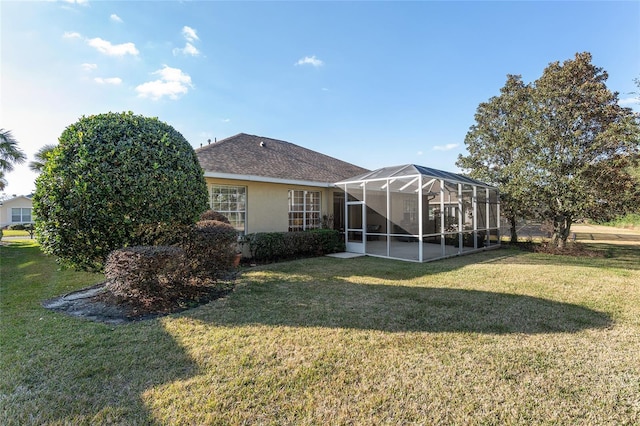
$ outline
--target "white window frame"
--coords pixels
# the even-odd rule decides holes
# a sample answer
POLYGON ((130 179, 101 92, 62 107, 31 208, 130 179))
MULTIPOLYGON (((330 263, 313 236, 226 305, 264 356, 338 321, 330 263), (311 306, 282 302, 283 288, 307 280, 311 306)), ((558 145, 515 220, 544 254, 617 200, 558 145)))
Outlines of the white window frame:
POLYGON ((33 221, 33 215, 32 208, 28 208, 14 207, 15 208, 11 208, 11 223, 16 223, 14 224, 23 223, 32 223, 33 221), (15 214, 14 215, 14 210, 20 210, 19 216, 20 220, 16 221, 14 220, 15 214), (25 216, 28 216, 29 220, 25 220, 25 216), (25 210, 28 210, 28 215, 25 214, 25 210))
POLYGON ((247 207, 248 191, 246 186, 236 185, 211 184, 209 188, 210 196, 210 208, 222 214, 228 218, 232 226, 234 226, 240 235, 245 235, 247 231, 247 207), (225 196, 223 195, 233 196, 225 200, 217 200, 218 196, 225 196))
POLYGON ((295 190, 288 190, 288 229, 290 232, 295 231, 302 231, 312 229, 317 229, 321 227, 322 220, 321 216, 322 200, 322 191, 295 190), (317 203, 310 202, 307 197, 313 193, 317 197, 317 203), (296 222, 300 219, 302 219, 301 225, 296 222), (300 195, 303 203, 295 202, 300 200, 300 195), (317 204, 317 209, 314 209, 314 204, 317 204), (300 213, 303 216, 300 218, 300 213))

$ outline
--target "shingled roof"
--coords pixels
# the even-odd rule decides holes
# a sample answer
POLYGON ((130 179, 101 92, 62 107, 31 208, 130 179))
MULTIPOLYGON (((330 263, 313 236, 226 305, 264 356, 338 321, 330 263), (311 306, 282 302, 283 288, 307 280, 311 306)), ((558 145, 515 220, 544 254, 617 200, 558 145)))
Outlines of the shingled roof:
POLYGON ((296 181, 332 184, 338 181, 367 172, 368 170, 323 154, 302 147, 289 142, 258 136, 241 133, 196 149, 196 153, 206 176, 231 178, 237 174, 239 179, 260 177, 267 181, 296 181))

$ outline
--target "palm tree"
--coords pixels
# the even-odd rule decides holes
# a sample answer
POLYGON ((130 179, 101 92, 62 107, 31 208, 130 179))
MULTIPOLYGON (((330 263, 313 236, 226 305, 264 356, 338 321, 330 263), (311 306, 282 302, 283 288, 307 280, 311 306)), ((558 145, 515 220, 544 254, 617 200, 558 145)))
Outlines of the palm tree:
POLYGON ((19 164, 24 162, 27 156, 20 149, 17 142, 12 135, 10 130, 0 129, 0 190, 4 190, 7 184, 7 183, 4 177, 5 172, 9 172, 13 170, 14 164, 19 164))
POLYGON ((37 173, 41 173, 48 158, 51 153, 57 146, 53 144, 46 144, 37 151, 34 156, 34 160, 29 163, 29 168, 33 171, 37 173))

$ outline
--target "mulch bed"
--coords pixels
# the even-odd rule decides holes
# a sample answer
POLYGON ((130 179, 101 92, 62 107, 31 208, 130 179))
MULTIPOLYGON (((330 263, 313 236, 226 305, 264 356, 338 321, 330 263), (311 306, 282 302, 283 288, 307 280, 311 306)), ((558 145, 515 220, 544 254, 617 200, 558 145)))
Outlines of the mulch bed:
POLYGON ((589 248, 578 242, 567 242, 565 249, 560 249, 556 246, 548 242, 537 243, 529 241, 524 242, 512 243, 507 243, 507 246, 517 247, 522 250, 531 252, 578 257, 601 258, 606 257, 606 251, 589 248))
POLYGON ((191 285, 176 289, 159 297, 149 298, 125 298, 114 295, 109 289, 108 282, 104 282, 54 298, 46 300, 42 303, 43 307, 77 317, 109 324, 121 324, 153 318, 187 310, 205 304, 229 294, 234 288, 235 275, 225 282, 205 283, 198 285, 191 285))

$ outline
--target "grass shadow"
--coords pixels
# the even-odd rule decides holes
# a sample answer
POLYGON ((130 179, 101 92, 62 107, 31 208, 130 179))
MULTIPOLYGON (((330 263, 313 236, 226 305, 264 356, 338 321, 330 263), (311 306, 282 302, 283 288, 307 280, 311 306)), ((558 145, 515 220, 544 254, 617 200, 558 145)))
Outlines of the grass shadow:
POLYGON ((194 310, 189 316, 223 326, 241 326, 259 324, 275 326, 341 328, 390 332, 478 333, 493 334, 520 333, 529 334, 552 333, 573 333, 581 330, 609 327, 614 323, 610 315, 575 304, 559 302, 531 296, 484 291, 449 288, 375 284, 358 284, 338 279, 319 282, 300 277, 276 274, 263 279, 250 278, 246 285, 240 286, 221 308, 194 310))
POLYGON ((0 246, 2 277, 0 284, 0 402, 0 425, 40 424, 159 424, 146 405, 143 396, 148 389, 199 374, 199 367, 179 343, 167 332, 159 321, 147 321, 118 326, 109 326, 48 311, 40 305, 42 299, 58 295, 102 279, 101 275, 59 270, 51 258, 42 254, 37 246, 26 244, 0 246))

